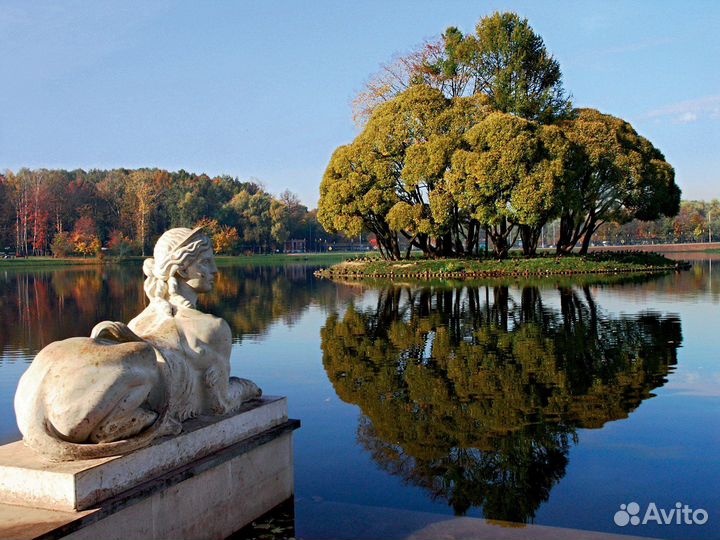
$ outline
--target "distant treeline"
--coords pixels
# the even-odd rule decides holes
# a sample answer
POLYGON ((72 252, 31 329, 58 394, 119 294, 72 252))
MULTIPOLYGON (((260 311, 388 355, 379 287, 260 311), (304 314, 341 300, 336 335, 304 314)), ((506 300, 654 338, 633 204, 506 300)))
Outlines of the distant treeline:
POLYGON ((273 197, 258 181, 244 181, 228 176, 211 177, 184 171, 171 172, 159 169, 72 170, 23 169, 16 172, 8 171, 0 175, 0 250, 22 256, 52 254, 63 256, 73 253, 88 255, 108 250, 115 255, 147 254, 158 236, 170 227, 191 227, 203 221, 212 237, 217 251, 227 253, 284 251, 286 242, 292 239, 303 240, 306 251, 323 250, 328 244, 341 239, 325 232, 317 223, 316 212, 301 204, 297 196, 289 191, 273 197))
MULTIPOLYGON (((0 175, 0 252, 21 255, 92 255, 104 248, 113 255, 137 255, 149 253, 156 238, 168 228, 204 223, 212 236, 217 253, 238 253, 284 251, 288 240, 304 240, 305 251, 320 251, 337 242, 348 243, 348 238, 327 233, 317 222, 317 210, 302 205, 293 193, 286 191, 278 196, 270 195, 258 181, 242 181, 229 176, 211 177, 184 171, 172 172, 156 169, 73 170, 21 169, 15 173, 8 171, 0 175)), ((607 242, 612 244, 694 242, 720 239, 720 201, 682 201, 678 215, 651 221, 634 220, 623 225, 606 223, 596 232, 595 243, 607 242)), ((553 235, 559 224, 544 226, 543 243, 554 244, 553 235)))
POLYGON ((681 201, 678 215, 673 217, 662 217, 654 221, 646 221, 634 220, 621 225, 616 223, 606 223, 599 228, 594 238, 596 244, 604 242, 612 244, 659 243, 689 243, 715 241, 720 240, 720 201, 714 199, 710 201, 681 201))

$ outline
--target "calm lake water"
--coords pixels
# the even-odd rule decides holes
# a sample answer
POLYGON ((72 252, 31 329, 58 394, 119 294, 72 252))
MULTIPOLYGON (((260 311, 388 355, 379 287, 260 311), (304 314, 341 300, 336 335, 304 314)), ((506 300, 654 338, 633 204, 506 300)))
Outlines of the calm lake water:
MULTIPOLYGON (((352 538, 373 532, 386 538, 401 537, 428 523, 457 515, 666 538, 715 538, 720 532, 720 331, 717 319, 720 299, 720 257, 701 255, 688 272, 638 280, 560 280, 374 285, 340 284, 314 278, 310 265, 221 267, 215 292, 200 301, 202 309, 227 319, 236 335, 232 361, 233 374, 254 379, 268 395, 288 395, 291 416, 302 420, 302 428, 295 433, 296 533, 299 537, 352 538), (652 502, 668 511, 678 502, 709 512, 706 525, 646 525, 619 527, 612 520, 621 505, 633 501, 644 509, 652 502), (368 529, 364 519, 376 520, 375 529, 368 529)), ((145 306, 139 266, 27 271, 0 271, 0 444, 19 439, 12 404, 16 383, 38 350, 51 341, 88 333, 98 320, 128 320, 145 306)))

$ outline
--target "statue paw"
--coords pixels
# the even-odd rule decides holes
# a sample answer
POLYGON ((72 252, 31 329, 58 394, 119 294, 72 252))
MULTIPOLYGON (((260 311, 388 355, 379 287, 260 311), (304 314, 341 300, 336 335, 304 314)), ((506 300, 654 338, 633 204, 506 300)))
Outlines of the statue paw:
POLYGON ((207 387, 212 388, 216 386, 220 383, 222 375, 220 369, 216 366, 211 366, 207 368, 204 374, 204 380, 207 387))
POLYGON ((167 435, 172 436, 180 434, 182 431, 182 423, 175 419, 167 416, 165 424, 161 430, 159 436, 165 436, 167 435))
POLYGON ((231 394, 233 394, 233 401, 241 403, 261 397, 262 391, 253 381, 236 377, 230 377, 230 386, 231 394))

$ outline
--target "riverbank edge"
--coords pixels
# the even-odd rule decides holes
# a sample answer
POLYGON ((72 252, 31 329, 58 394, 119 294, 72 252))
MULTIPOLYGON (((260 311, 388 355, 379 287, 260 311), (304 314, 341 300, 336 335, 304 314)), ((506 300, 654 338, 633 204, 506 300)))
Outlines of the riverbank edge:
MULTIPOLYGON (((55 267, 80 267, 104 265, 127 264, 140 264, 151 255, 145 256, 135 256, 121 257, 109 256, 101 258, 92 257, 88 258, 72 257, 53 258, 40 256, 36 257, 4 259, 0 259, 0 269, 13 269, 55 267)), ((315 263, 319 264, 336 262, 348 257, 351 253, 347 252, 343 253, 325 252, 321 253, 301 253, 249 255, 215 255, 218 266, 232 265, 240 263, 244 264, 315 263)))
POLYGON ((410 261, 405 260, 395 261, 350 259, 327 268, 317 270, 314 274, 317 278, 332 279, 432 279, 446 279, 523 278, 553 276, 630 274, 637 275, 663 273, 686 270, 691 266, 688 262, 671 260, 659 254, 634 253, 590 254, 586 256, 542 257, 529 259, 513 258, 500 261, 492 259, 426 259, 410 261))

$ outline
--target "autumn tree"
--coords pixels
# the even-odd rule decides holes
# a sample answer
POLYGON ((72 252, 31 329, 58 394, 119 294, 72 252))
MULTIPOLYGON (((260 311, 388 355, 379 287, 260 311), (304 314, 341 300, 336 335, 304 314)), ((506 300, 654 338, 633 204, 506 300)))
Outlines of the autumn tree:
POLYGON ((217 219, 213 219, 208 217, 203 217, 194 224, 193 228, 202 228, 204 233, 210 237, 211 237, 219 232, 221 228, 221 225, 217 219))
POLYGON ((133 196, 129 191, 129 171, 122 169, 117 169, 109 171, 92 171, 97 178, 96 188, 101 205, 97 213, 103 229, 112 237, 115 231, 121 231, 124 237, 132 236, 134 219, 134 207, 127 204, 127 198, 133 196))
POLYGON ((17 255, 28 256, 28 234, 30 214, 30 184, 29 179, 30 171, 26 169, 21 169, 15 174, 10 171, 6 174, 12 206, 14 214, 15 244, 15 251, 17 255))
POLYGON ((96 185, 84 170, 79 169, 68 173, 68 182, 64 191, 63 195, 67 200, 67 205, 65 206, 66 218, 65 226, 69 231, 73 228, 75 220, 85 215, 89 215, 97 222, 100 211, 101 200, 96 185))
POLYGON ((49 214, 47 209, 49 196, 47 179, 49 171, 45 169, 35 170, 30 172, 30 196, 29 205, 31 228, 31 234, 30 241, 32 245, 32 253, 35 255, 42 255, 47 247, 49 214))
POLYGON ((208 235, 212 240, 215 253, 224 254, 228 254, 234 252, 240 240, 238 232, 236 228, 227 225, 223 225, 216 219, 206 217, 195 223, 194 227, 201 227, 204 233, 208 235))
POLYGON ((8 252, 13 243, 14 233, 13 208, 11 202, 11 187, 5 174, 0 174, 0 250, 8 252))
POLYGON ((666 243, 710 241, 716 242, 720 237, 720 201, 715 199, 711 201, 681 201, 679 212, 674 216, 661 216, 652 221, 643 221, 636 219, 623 224, 607 222, 599 227, 594 239, 612 244, 626 244, 639 242, 646 243, 666 243))
POLYGON ((93 218, 87 215, 80 218, 76 221, 74 229, 70 238, 73 245, 73 250, 79 254, 85 256, 99 253, 102 246, 97 234, 97 227, 93 218))
POLYGON ((130 255, 134 251, 135 245, 131 238, 127 236, 120 230, 115 229, 110 233, 110 237, 108 243, 108 248, 112 254, 120 257, 124 257, 130 255))
POLYGON ((237 229, 234 228, 227 225, 222 225, 219 231, 212 236, 214 251, 219 254, 232 254, 236 249, 240 239, 237 229))
POLYGON ((146 244, 153 212, 157 209, 160 196, 165 187, 166 178, 161 171, 146 169, 139 169, 130 174, 128 180, 126 201, 134 220, 136 235, 136 240, 141 249, 141 254, 145 256, 146 244))

